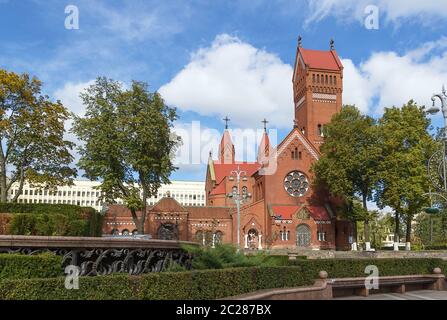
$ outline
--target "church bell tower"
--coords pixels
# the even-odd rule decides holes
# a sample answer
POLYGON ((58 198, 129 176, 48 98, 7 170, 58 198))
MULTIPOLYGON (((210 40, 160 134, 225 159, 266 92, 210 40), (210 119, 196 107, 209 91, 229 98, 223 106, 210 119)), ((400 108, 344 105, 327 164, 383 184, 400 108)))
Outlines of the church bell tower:
POLYGON ((329 123, 333 115, 341 110, 342 105, 343 77, 343 66, 334 47, 334 41, 331 39, 329 51, 324 51, 305 49, 302 46, 302 40, 300 36, 298 40, 298 45, 292 82, 293 86, 295 117, 294 123, 295 127, 302 131, 307 138, 319 149, 324 139, 324 128, 325 124, 329 123))

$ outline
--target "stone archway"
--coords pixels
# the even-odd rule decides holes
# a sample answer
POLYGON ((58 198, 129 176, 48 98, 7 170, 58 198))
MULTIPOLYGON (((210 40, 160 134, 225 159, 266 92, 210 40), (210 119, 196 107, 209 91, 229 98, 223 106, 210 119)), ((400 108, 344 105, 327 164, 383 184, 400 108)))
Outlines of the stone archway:
POLYGON ((310 227, 306 224, 300 224, 299 226, 298 224, 296 231, 297 235, 296 244, 297 242, 297 247, 306 248, 304 247, 309 247, 311 243, 311 232, 310 227))
POLYGON ((159 226, 159 227, 157 231, 157 239, 164 240, 179 240, 179 234, 177 225, 170 223, 164 223, 159 226))

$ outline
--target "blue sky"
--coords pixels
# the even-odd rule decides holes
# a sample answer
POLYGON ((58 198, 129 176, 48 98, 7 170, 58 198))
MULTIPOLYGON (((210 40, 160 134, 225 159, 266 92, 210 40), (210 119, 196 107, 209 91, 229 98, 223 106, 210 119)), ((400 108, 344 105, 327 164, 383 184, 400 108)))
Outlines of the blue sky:
MULTIPOLYGON (((261 120, 265 117, 270 120, 269 127, 278 130, 278 141, 288 133, 293 123, 293 109, 291 91, 291 74, 295 56, 298 35, 303 36, 303 47, 327 51, 331 37, 345 67, 344 89, 344 102, 356 104, 365 113, 378 117, 386 106, 401 105, 413 97, 419 104, 430 104, 431 94, 440 89, 443 82, 447 83, 447 0, 392 0, 305 0, 177 1, 173 0, 161 1, 133 0, 122 1, 0 0, 0 67, 17 72, 27 72, 43 80, 45 93, 54 99, 59 99, 75 113, 82 114, 83 107, 77 97, 79 92, 98 76, 107 76, 126 83, 133 79, 147 82, 153 90, 160 90, 168 104, 177 106, 180 117, 175 127, 189 129, 192 121, 199 121, 202 129, 223 130, 222 117, 228 114, 233 128, 261 128, 261 120), (64 11, 67 5, 75 5, 79 10, 79 30, 68 30, 63 26, 67 15, 64 11), (365 28, 365 8, 372 3, 379 9, 379 30, 372 30, 365 28)), ((172 179, 201 180, 205 179, 205 165, 182 165, 172 179)), ((216 137, 211 140, 204 138, 203 154, 207 154, 209 145, 215 143, 216 137)), ((439 114, 434 120, 436 126, 440 121, 439 114)), ((248 152, 247 158, 254 156, 248 152)))

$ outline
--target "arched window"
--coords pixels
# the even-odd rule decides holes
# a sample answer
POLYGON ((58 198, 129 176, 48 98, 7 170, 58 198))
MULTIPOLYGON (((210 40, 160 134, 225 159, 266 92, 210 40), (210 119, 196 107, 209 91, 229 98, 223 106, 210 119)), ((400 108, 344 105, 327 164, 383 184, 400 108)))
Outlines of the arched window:
POLYGON ((312 80, 314 84, 316 80, 315 75, 314 73, 312 76, 312 80))
POLYGON ((223 238, 223 233, 220 231, 216 231, 214 235, 214 245, 218 245, 222 244, 223 238))
POLYGON ((320 76, 318 73, 317 78, 317 83, 320 83, 320 76))
POLYGON ((297 246, 300 247, 306 247, 310 246, 311 239, 311 235, 310 228, 307 224, 299 224, 297 228, 297 246))
POLYGON ((195 234, 195 241, 198 242, 198 243, 203 245, 204 243, 204 236, 203 232, 199 230, 195 234))
POLYGON ((325 84, 328 84, 328 75, 325 75, 325 84))
POLYGON ((122 231, 122 235, 127 236, 129 235, 129 230, 125 229, 122 231))
POLYGON ((132 235, 138 235, 138 231, 139 230, 135 229, 132 231, 132 235))
POLYGON ((118 229, 113 229, 111 232, 112 235, 119 235, 119 233, 118 229))

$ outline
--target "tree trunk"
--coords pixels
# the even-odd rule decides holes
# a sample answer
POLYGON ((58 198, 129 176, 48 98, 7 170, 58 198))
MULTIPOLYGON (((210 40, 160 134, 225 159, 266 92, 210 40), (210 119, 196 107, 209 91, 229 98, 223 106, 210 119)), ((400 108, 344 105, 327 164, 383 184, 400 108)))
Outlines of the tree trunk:
POLYGON ((400 241, 399 238, 399 214, 396 210, 395 215, 395 223, 394 240, 394 250, 397 251, 399 250, 398 245, 400 241))
POLYGON ((142 210, 141 225, 141 229, 142 230, 138 229, 138 233, 143 235, 144 233, 145 222, 146 218, 147 210, 147 192, 145 187, 143 187, 143 205, 142 210))
POLYGON ((0 143, 0 192, 0 201, 3 202, 7 202, 7 181, 6 164, 6 160, 3 154, 3 148, 0 143))
MULTIPOLYGON (((364 234, 365 248, 368 252, 371 248, 370 237, 369 218, 367 217, 365 217, 364 224, 364 234)), ((363 207, 366 213, 368 213, 367 203, 367 199, 366 192, 362 194, 363 207)))
POLYGON ((133 221, 136 227, 139 234, 143 234, 144 230, 144 224, 142 224, 140 218, 139 220, 135 209, 131 209, 131 213, 133 221))
POLYGON ((18 199, 18 198, 23 192, 24 180, 24 170, 22 167, 21 171, 19 187, 16 194, 15 193, 13 200, 12 198, 12 202, 16 203, 18 199))
POLYGON ((410 215, 407 217, 406 224, 406 249, 407 251, 411 250, 411 239, 412 215, 410 215))

